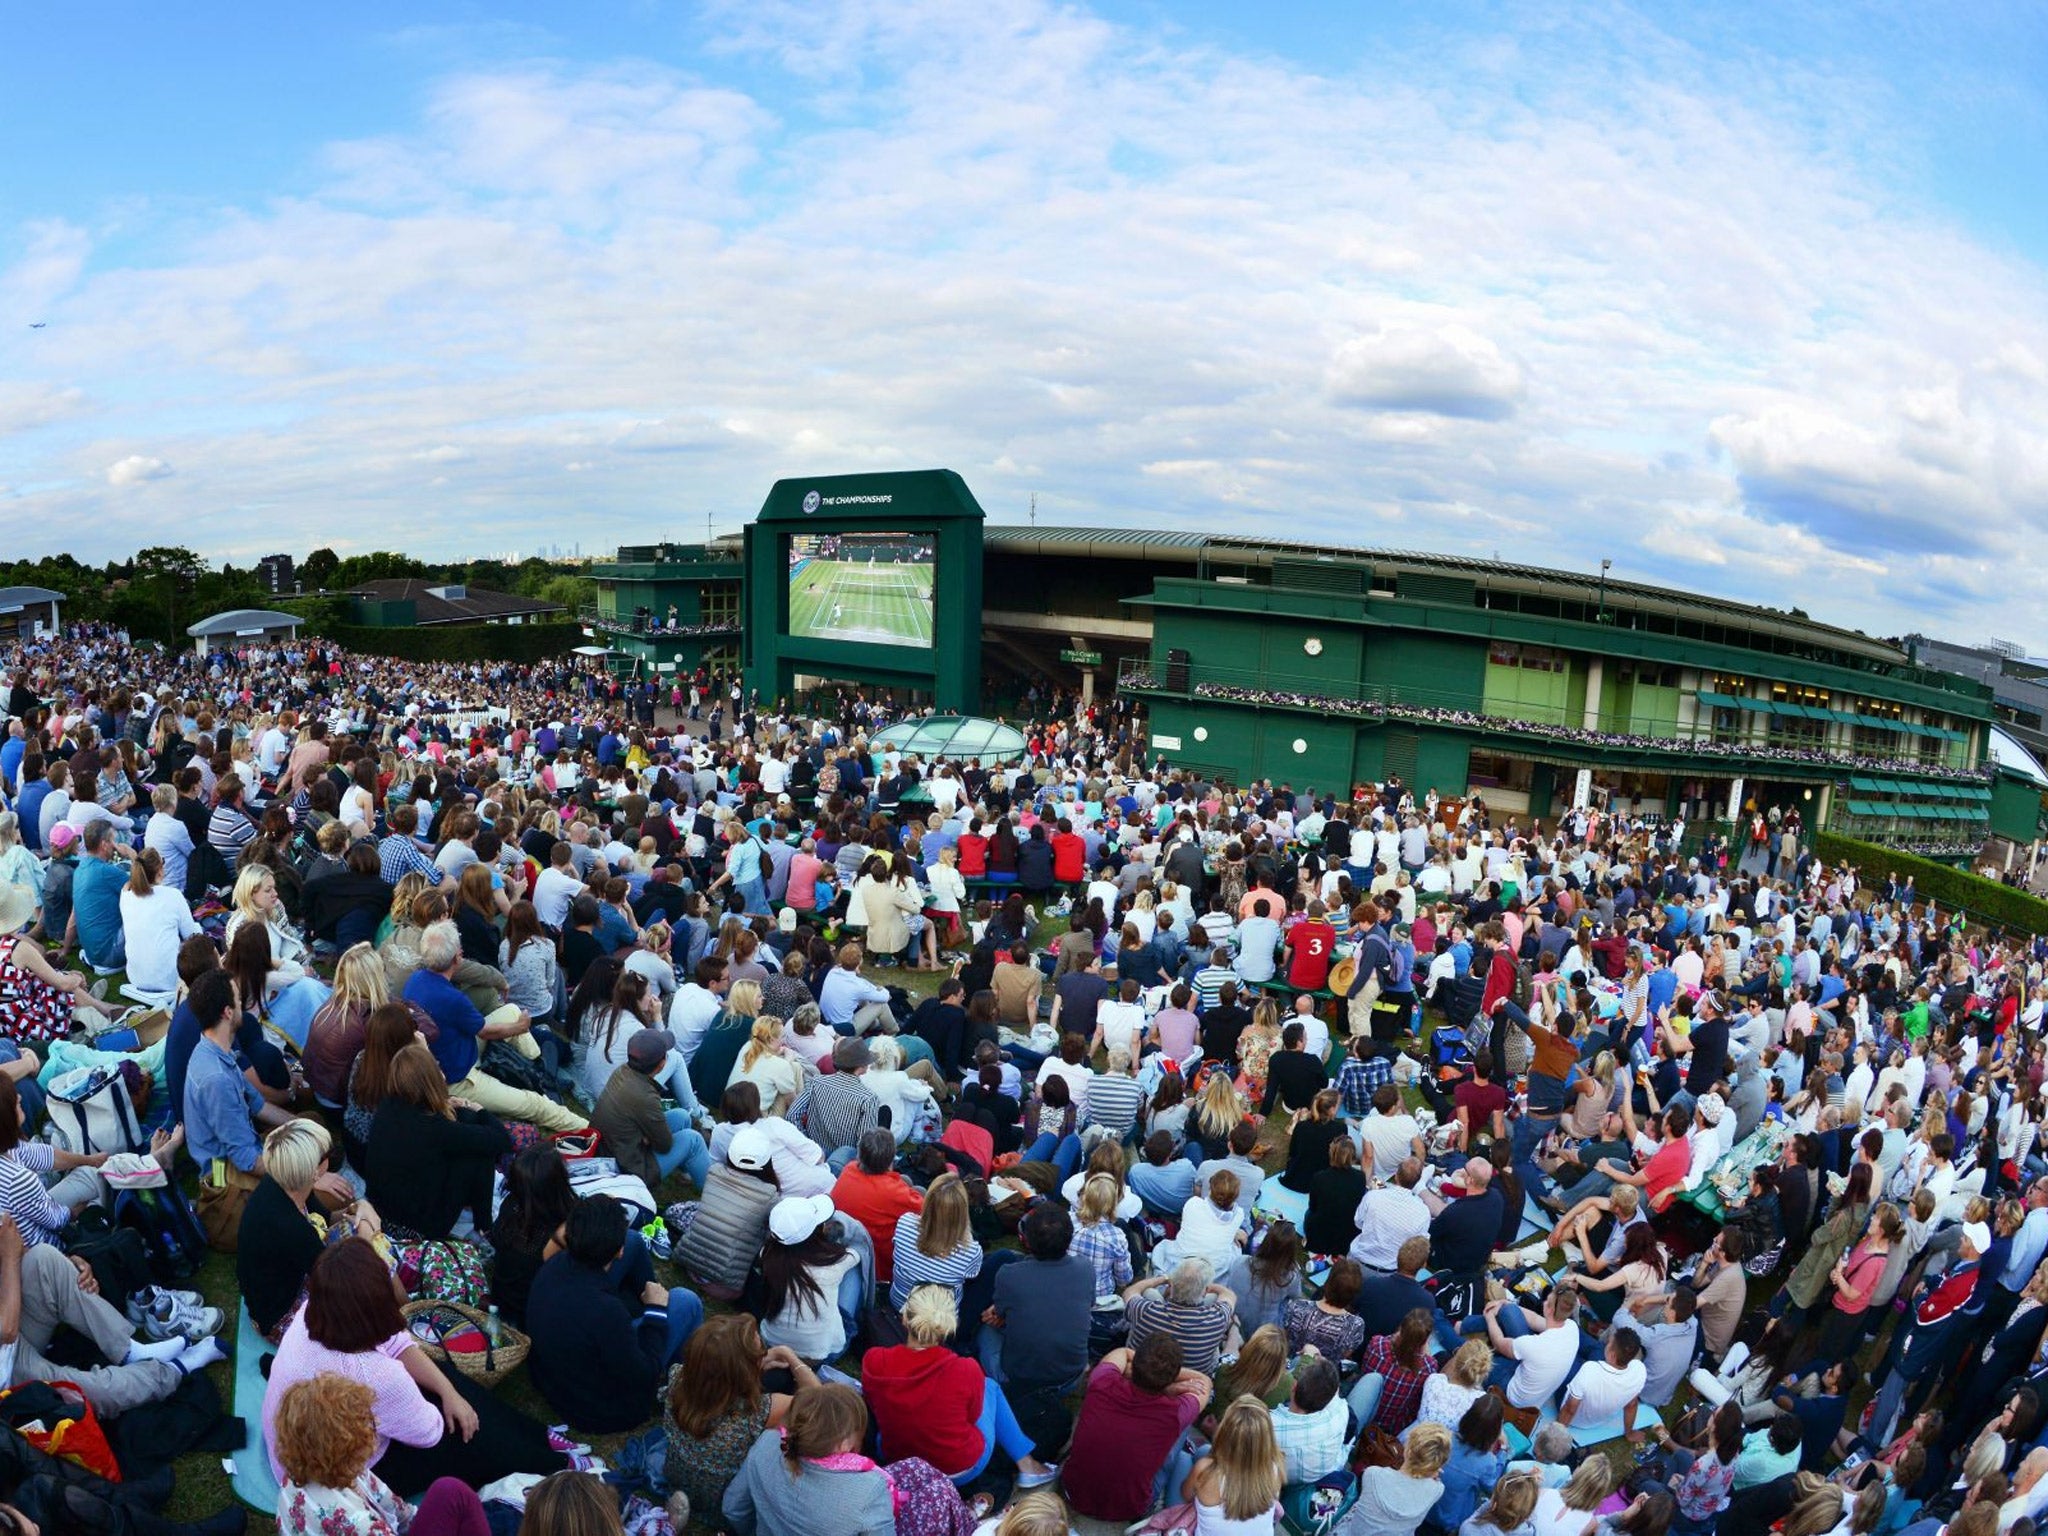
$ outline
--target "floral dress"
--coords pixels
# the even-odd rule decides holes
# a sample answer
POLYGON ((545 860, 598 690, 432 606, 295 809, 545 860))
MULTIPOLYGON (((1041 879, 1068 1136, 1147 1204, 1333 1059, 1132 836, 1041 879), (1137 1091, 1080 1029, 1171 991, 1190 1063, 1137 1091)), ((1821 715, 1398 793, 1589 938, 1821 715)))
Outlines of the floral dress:
POLYGON ((771 1399, 764 1393, 750 1409, 725 1414, 702 1441, 683 1432, 669 1406, 682 1365, 674 1366, 662 1393, 662 1417, 666 1446, 664 1466, 670 1489, 688 1494, 693 1510, 719 1510, 728 1484, 736 1477, 751 1448, 767 1427, 771 1399))
POLYGON ((73 1019, 73 1004, 69 995, 16 963, 15 951, 26 940, 17 935, 0 950, 0 1036, 26 1046, 64 1038, 69 1034, 73 1019))
POLYGON ((1241 1065, 1239 1087, 1254 1104, 1262 1100, 1271 1056, 1281 1043, 1277 1036, 1257 1029, 1247 1029, 1241 1038, 1238 1052, 1241 1065))
POLYGON ((413 1508, 368 1469, 349 1488, 339 1489, 286 1482, 281 1491, 276 1521, 281 1536, 403 1536, 412 1522, 413 1508))

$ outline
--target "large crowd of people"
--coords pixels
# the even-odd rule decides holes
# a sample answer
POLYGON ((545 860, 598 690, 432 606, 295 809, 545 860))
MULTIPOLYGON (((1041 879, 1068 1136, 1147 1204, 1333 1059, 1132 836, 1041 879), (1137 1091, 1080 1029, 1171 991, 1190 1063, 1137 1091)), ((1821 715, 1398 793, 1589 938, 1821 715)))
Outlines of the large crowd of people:
MULTIPOLYGON (((1058 1536, 1080 1523, 1207 1536, 1615 1536, 2030 1532, 2048 1501, 2048 1196, 2042 939, 1972 930, 1886 871, 1827 867, 1792 814, 1760 806, 1743 850, 1582 806, 1552 825, 1396 779, 1339 792, 1214 782, 1155 758, 1132 704, 1047 697, 1017 763, 922 761, 872 744, 889 708, 852 692, 802 714, 713 676, 641 686, 567 664, 423 666, 308 644, 180 655, 99 631, 22 643, 8 656, 0 809, 0 1339, 15 1390, 66 1383, 106 1422, 171 1401, 235 1339, 268 1352, 258 1431, 289 1536, 482 1536, 520 1499, 535 1536, 684 1532, 1058 1536), (188 1195, 190 1223, 234 1263, 232 1307, 179 1287, 174 1226, 188 1195), (540 1414, 493 1387, 498 1351, 515 1353, 540 1414)), ((0 1515, 67 1532, 165 1526, 160 1494, 16 1456, 0 1515)))

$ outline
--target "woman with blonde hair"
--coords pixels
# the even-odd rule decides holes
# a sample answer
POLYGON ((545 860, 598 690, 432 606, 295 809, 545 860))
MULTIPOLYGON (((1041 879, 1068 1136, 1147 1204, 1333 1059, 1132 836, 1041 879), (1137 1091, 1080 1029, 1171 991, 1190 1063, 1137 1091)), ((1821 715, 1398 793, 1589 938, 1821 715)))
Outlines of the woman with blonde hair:
POLYGON ((1219 1070, 1210 1074, 1201 1091, 1187 1125, 1189 1141, 1200 1146, 1207 1153, 1218 1158, 1225 1154, 1231 1133, 1249 1114, 1247 1103, 1228 1074, 1219 1070))
POLYGON ((1464 1522, 1457 1536, 1529 1536, 1533 1531, 1532 1519, 1542 1487, 1539 1475, 1533 1469, 1507 1472, 1495 1486, 1492 1497, 1464 1522))
POLYGON ((1220 1421, 1220 1416, 1239 1396, 1250 1396, 1269 1409, 1277 1409, 1291 1398, 1294 1382, 1288 1367, 1289 1351, 1285 1330, 1272 1323, 1255 1329, 1241 1346, 1234 1361, 1221 1367, 1215 1375, 1215 1393, 1209 1418, 1212 1425, 1220 1421))
POLYGON ((862 1362, 862 1392, 874 1417, 883 1455, 893 1461, 913 1456, 924 1458, 961 1487, 983 1474, 998 1447, 1017 1465, 1022 1487, 1050 1482, 1055 1470, 1036 1458, 1031 1437, 1021 1429, 1000 1385, 987 1377, 978 1361, 947 1348, 959 1328, 958 1307, 954 1295, 941 1285, 920 1285, 913 1290, 901 1312, 907 1343, 867 1350, 862 1362))
POLYGON ((265 985, 268 1020, 303 1050, 312 1017, 331 995, 327 985, 309 973, 310 950, 288 920, 273 871, 260 865, 245 867, 237 879, 232 898, 234 910, 223 939, 230 947, 243 927, 261 928, 268 937, 270 966, 265 985))
POLYGON ((1040 1488, 1019 1496, 1007 1507, 994 1527, 993 1536, 1070 1536, 1073 1530, 1070 1513, 1059 1494, 1049 1488, 1040 1488))
MULTIPOLYGON (((367 1038, 369 1015, 391 1000, 382 959, 368 943, 358 943, 344 953, 337 964, 332 995, 310 1021, 302 1064, 317 1102, 332 1110, 345 1106, 350 1074, 367 1038)), ((437 1033, 429 1020, 425 1028, 437 1033)))
POLYGON ((900 1214, 895 1225, 893 1274, 890 1291, 890 1304, 900 1309, 908 1302, 912 1289, 931 1283, 947 1289, 957 1299, 965 1282, 981 1274, 984 1256, 982 1246, 973 1236, 967 1188, 957 1173, 949 1172, 937 1177, 926 1190, 922 1210, 900 1214))
POLYGON ((758 1016, 753 1021, 748 1042, 742 1049, 727 1083, 728 1088, 741 1081, 752 1081, 759 1091, 762 1115, 782 1116, 804 1087, 805 1075, 801 1067, 791 1059, 784 1041, 784 1020, 769 1016, 758 1016))
POLYGON ((1278 1449, 1269 1407, 1252 1396, 1238 1396, 1228 1404, 1217 1420, 1208 1455, 1198 1460, 1179 1490, 1191 1503, 1195 1536, 1269 1536, 1275 1531, 1280 1495, 1285 1482, 1286 1456, 1278 1449))
POLYGON ((324 1372, 291 1387, 279 1405, 274 1423, 275 1453, 284 1470, 276 1514, 278 1531, 286 1536, 401 1536, 463 1536, 489 1529, 479 1496, 466 1484, 449 1476, 434 1481, 414 1509, 370 1469, 380 1447, 374 1389, 340 1373, 324 1372))
POLYGON ((381 950, 398 928, 409 922, 415 899, 429 887, 424 876, 415 871, 403 875, 394 888, 388 911, 377 933, 375 944, 381 950))
MULTIPOLYGON (((1338 1536, 1413 1536, 1444 1492, 1439 1475, 1451 1455, 1451 1432, 1439 1424, 1415 1425, 1408 1435, 1401 1467, 1368 1467, 1360 1474, 1357 1500, 1337 1530, 1338 1536)), ((1613 1486, 1612 1472, 1608 1469, 1602 1499, 1613 1486)), ((1606 1462, 1595 1459, 1605 1470, 1606 1462)))
POLYGON ((1494 1355, 1486 1337, 1477 1337, 1466 1340, 1424 1384, 1416 1421, 1441 1424, 1454 1431, 1476 1399, 1484 1394, 1494 1355))
POLYGON ((1614 1490, 1616 1481, 1613 1465, 1605 1456, 1593 1455, 1582 1461, 1562 1488, 1545 1488, 1540 1491, 1533 1520, 1539 1531, 1577 1532, 1594 1520, 1598 1508, 1614 1490))

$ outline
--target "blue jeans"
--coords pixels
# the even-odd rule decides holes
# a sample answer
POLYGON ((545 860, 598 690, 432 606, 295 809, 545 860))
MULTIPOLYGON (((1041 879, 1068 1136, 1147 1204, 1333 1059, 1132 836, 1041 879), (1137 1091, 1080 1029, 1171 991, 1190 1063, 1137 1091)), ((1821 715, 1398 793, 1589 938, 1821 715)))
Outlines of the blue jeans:
MULTIPOLYGON (((17 1079, 16 1088, 25 1117, 25 1125, 34 1126, 41 1116, 47 1101, 47 1093, 34 1074, 17 1079)), ((0 1038, 0 1063, 10 1063, 21 1060, 21 1048, 11 1039, 0 1038)))
POLYGON ((669 1152, 656 1154, 656 1162, 663 1179, 681 1168, 700 1191, 704 1188, 710 1165, 709 1149, 702 1135, 692 1128, 688 1111, 679 1108, 665 1111, 665 1119, 674 1139, 669 1152))
POLYGON ((858 1331, 867 1306, 867 1296, 862 1267, 856 1266, 844 1274, 839 1283, 836 1301, 847 1336, 850 1341, 858 1331))
POLYGON ((1080 1165, 1082 1149, 1078 1135, 1069 1134, 1062 1138, 1045 1131, 1025 1152, 1022 1161, 1049 1161, 1058 1168, 1062 1181, 1074 1174, 1080 1165))
POLYGON ((950 1475, 956 1486, 966 1486, 986 1469, 998 1446, 1016 1463, 1035 1453, 1035 1443, 1019 1424, 1001 1386, 993 1378, 984 1382, 983 1404, 976 1426, 983 1439, 984 1447, 979 1459, 965 1471, 950 1475))
POLYGON ((641 1315, 636 1324, 638 1341, 643 1352, 663 1372, 679 1359, 690 1336, 703 1321, 703 1302, 692 1292, 678 1288, 670 1291, 666 1311, 651 1309, 641 1315))
MULTIPOLYGON (((1496 1315, 1501 1333, 1510 1338, 1528 1336, 1532 1331, 1522 1307, 1511 1303, 1502 1307, 1496 1315)), ((1518 1361, 1497 1355, 1490 1370, 1487 1385, 1505 1390, 1518 1369, 1518 1361)), ((1466 1319, 1458 1328, 1461 1335, 1486 1337, 1487 1333, 1485 1317, 1481 1315, 1466 1319)))

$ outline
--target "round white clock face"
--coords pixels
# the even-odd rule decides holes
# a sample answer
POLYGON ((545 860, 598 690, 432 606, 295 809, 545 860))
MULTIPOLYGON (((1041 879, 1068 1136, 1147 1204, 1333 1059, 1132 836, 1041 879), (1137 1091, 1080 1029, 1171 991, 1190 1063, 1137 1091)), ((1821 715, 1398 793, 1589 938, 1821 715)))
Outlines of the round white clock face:
POLYGON ((1323 650, 1323 641, 1317 637, 1310 637, 1304 641, 1303 646, 1305 653, 1311 656, 1316 656, 1321 654, 1323 650))

